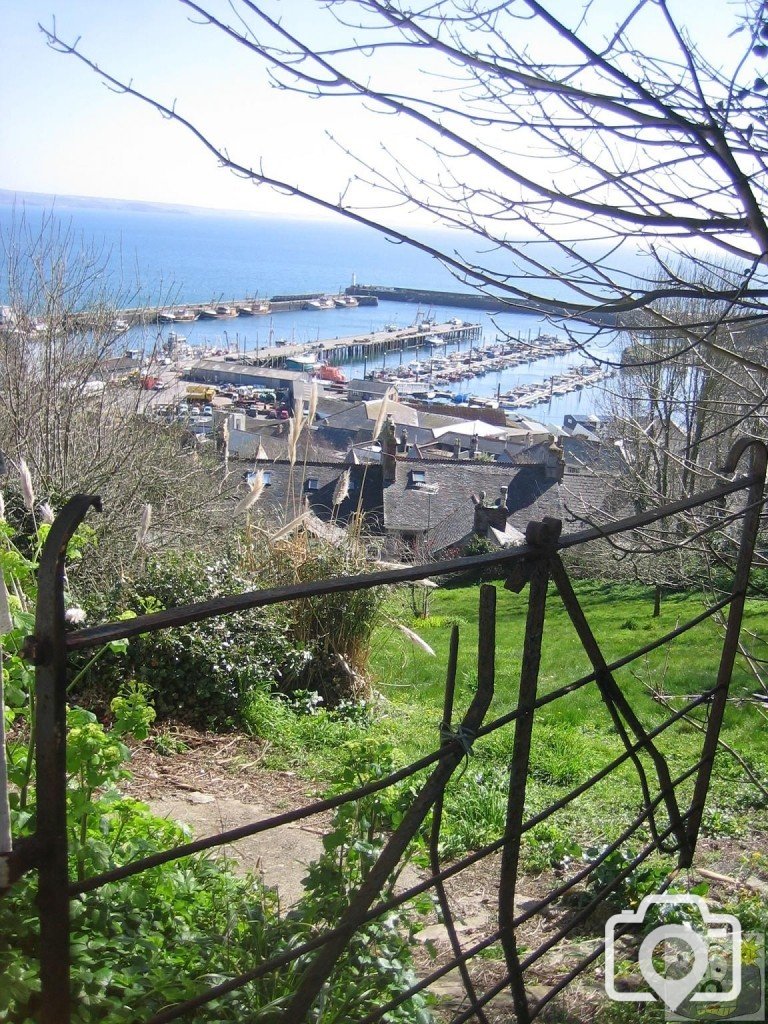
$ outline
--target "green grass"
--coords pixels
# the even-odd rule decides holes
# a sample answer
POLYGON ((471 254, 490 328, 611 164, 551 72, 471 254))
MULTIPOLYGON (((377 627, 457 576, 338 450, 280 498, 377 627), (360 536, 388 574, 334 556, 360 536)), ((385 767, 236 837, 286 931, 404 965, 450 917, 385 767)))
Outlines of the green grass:
MULTIPOLYGON (((283 743, 278 739, 273 752, 273 764, 289 765, 314 778, 331 781, 337 773, 339 752, 346 739, 386 740, 397 749, 397 761, 404 764, 434 748, 438 741, 451 624, 459 624, 460 644, 454 723, 460 721, 476 684, 478 587, 433 591, 428 619, 414 621, 405 593, 389 597, 389 617, 413 628, 437 653, 433 659, 392 626, 378 629, 370 663, 375 686, 383 695, 381 711, 370 724, 346 723, 321 715, 292 720, 283 743)), ((592 683, 536 712, 527 796, 528 810, 534 812, 581 783, 624 749, 596 684, 592 683)), ((721 629, 709 620, 616 674, 616 679, 643 724, 650 730, 670 714, 649 693, 648 686, 669 696, 678 707, 682 696, 696 694, 714 684, 722 644, 721 629)), ((703 606, 699 594, 673 594, 664 599, 660 616, 653 619, 651 590, 638 586, 581 582, 575 589, 595 635, 609 663, 657 638, 699 613, 703 606)), ((446 809, 445 839, 450 853, 496 838, 504 823, 508 768, 514 736, 512 725, 477 740, 472 758, 451 786, 446 809)), ((628 762, 565 810, 528 845, 558 854, 573 840, 595 846, 614 837, 642 806, 635 768, 628 762)), ((510 711, 516 704, 528 592, 517 596, 497 585, 496 689, 487 722, 510 711)), ((704 828, 720 833, 741 834, 766 821, 757 789, 743 784, 743 772, 726 754, 718 756, 704 828)), ((539 684, 541 696, 591 671, 589 661, 556 592, 549 592, 539 684)), ((768 778, 768 758, 763 740, 765 721, 751 706, 731 704, 727 712, 722 737, 742 754, 762 779, 768 778)), ((694 763, 701 751, 703 734, 687 723, 678 723, 657 739, 673 777, 694 763)), ((763 635, 768 624, 768 602, 749 602, 745 626, 763 635)), ((756 683, 742 660, 734 671, 732 695, 754 692, 756 683)), ((644 763, 654 790, 653 768, 646 756, 644 763)), ((691 783, 681 788, 681 798, 691 792, 691 783)), ((693 714, 704 722, 703 709, 693 714)))

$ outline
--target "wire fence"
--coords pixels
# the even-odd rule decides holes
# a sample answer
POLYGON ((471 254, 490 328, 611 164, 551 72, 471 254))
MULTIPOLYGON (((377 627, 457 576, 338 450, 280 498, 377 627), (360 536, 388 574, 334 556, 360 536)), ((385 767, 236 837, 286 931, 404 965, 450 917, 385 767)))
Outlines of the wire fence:
POLYGON ((52 527, 41 560, 35 634, 27 640, 26 655, 36 666, 37 823, 35 836, 17 846, 7 863, 11 883, 28 870, 37 870, 39 881, 41 1024, 70 1024, 70 903, 88 893, 104 889, 107 900, 110 885, 158 866, 320 815, 413 778, 415 793, 399 825, 387 836, 377 858, 334 927, 254 964, 252 969, 200 990, 195 997, 169 1006, 150 1018, 135 1017, 150 1024, 193 1018, 195 1011, 297 961, 303 968, 281 1019, 290 1024, 307 1021, 339 958, 360 928, 425 893, 434 893, 450 950, 437 967, 360 1018, 358 1024, 372 1024, 455 971, 464 989, 464 1004, 446 1020, 488 1023, 496 1000, 511 995, 517 1021, 527 1024, 603 955, 606 943, 595 940, 575 963, 542 966, 654 852, 673 854, 680 868, 691 866, 699 834, 739 642, 746 592, 760 526, 767 458, 764 444, 745 440, 733 449, 727 470, 731 475, 748 449, 752 457, 749 471, 704 492, 628 519, 563 536, 557 519, 529 524, 525 546, 492 554, 259 591, 176 608, 72 632, 64 629, 64 558, 68 541, 96 500, 84 495, 70 501, 52 527), (167 629, 233 612, 297 599, 461 573, 491 572, 511 589, 528 592, 517 704, 511 710, 488 720, 496 673, 496 587, 485 582, 479 589, 476 688, 459 722, 454 709, 460 637, 458 626, 452 628, 440 729, 434 751, 406 767, 345 793, 206 838, 194 840, 81 880, 70 879, 67 859, 65 697, 69 654, 140 633, 167 629), (609 662, 602 651, 561 556, 564 552, 596 540, 632 534, 672 516, 712 507, 721 509, 693 531, 697 536, 735 524, 735 514, 721 514, 727 497, 746 491, 730 591, 661 637, 609 662), (537 900, 517 900, 523 837, 569 808, 626 765, 632 767, 641 811, 592 860, 571 864, 571 873, 537 900), (623 749, 584 781, 536 813, 526 815, 534 725, 538 710, 590 687, 595 690, 623 749), (710 684, 650 729, 617 682, 617 672, 709 620, 727 616, 720 660, 710 684), (440 855, 446 793, 473 746, 504 729, 512 732, 504 830, 496 839, 447 866, 440 855), (499 861, 497 926, 471 945, 461 938, 452 903, 451 883, 494 855, 499 861), (540 666, 548 599, 557 593, 591 665, 591 672, 541 693, 540 666), (657 741, 702 706, 707 712, 700 757, 674 777, 657 741), (390 882, 416 836, 426 830, 430 871, 415 884, 393 891, 390 882), (523 948, 524 927, 578 890, 583 898, 532 948, 523 948), (632 838, 642 844, 632 858, 601 884, 600 868, 632 838), (504 955, 489 983, 484 954, 498 943, 504 955))

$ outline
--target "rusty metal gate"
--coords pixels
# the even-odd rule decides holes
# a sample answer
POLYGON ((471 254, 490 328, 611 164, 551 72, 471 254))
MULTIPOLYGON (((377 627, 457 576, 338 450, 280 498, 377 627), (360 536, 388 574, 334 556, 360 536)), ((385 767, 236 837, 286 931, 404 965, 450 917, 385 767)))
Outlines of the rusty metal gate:
POLYGON ((441 967, 363 1017, 358 1024, 372 1024, 449 972, 458 970, 466 993, 466 1007, 453 1015, 452 1024, 474 1019, 487 1024, 487 1010, 500 993, 511 990, 517 1021, 531 1022, 556 995, 604 953, 602 943, 534 997, 525 974, 582 922, 633 870, 656 851, 674 852, 680 868, 692 865, 738 647, 744 604, 763 505, 767 455, 765 444, 746 439, 733 448, 724 474, 734 474, 745 451, 752 455, 749 471, 702 493, 628 519, 563 536, 557 519, 529 524, 525 546, 510 551, 241 594, 66 633, 62 583, 67 542, 97 499, 81 496, 70 501, 52 527, 41 560, 35 632, 26 644, 26 655, 36 665, 37 823, 35 836, 19 843, 6 861, 11 884, 27 871, 37 871, 39 882, 41 1024, 67 1024, 70 1020, 70 903, 84 894, 103 888, 108 899, 109 884, 154 867, 301 820, 361 798, 428 770, 399 827, 388 837, 378 859, 335 927, 314 937, 151 1017, 147 1024, 194 1018, 194 1011, 298 959, 308 964, 281 1019, 292 1024, 304 1022, 344 949, 359 927, 428 890, 435 891, 453 955, 441 967), (513 590, 529 589, 518 703, 493 721, 486 720, 495 686, 496 587, 484 583, 479 590, 479 634, 476 690, 460 724, 453 721, 459 635, 454 626, 451 640, 441 727, 434 752, 380 780, 334 797, 207 838, 193 841, 79 881, 69 878, 66 833, 65 702, 68 654, 141 633, 168 629, 220 615, 297 599, 413 581, 452 573, 493 569, 513 590), (664 636, 611 663, 600 649, 561 558, 561 553, 597 539, 615 537, 709 505, 718 511, 701 533, 743 520, 730 592, 664 636), (626 762, 634 766, 642 810, 612 844, 533 904, 516 912, 515 901, 522 838, 531 830, 588 791, 626 762), (538 709, 588 686, 597 690, 624 748, 622 753, 560 799, 528 818, 524 817, 534 719, 538 709), (505 726, 514 728, 505 827, 497 839, 446 867, 441 861, 439 843, 445 790, 472 745, 505 726), (719 613, 727 616, 720 663, 709 685, 661 723, 647 729, 617 683, 616 672, 719 613), (498 851, 501 857, 497 928, 470 947, 461 944, 445 882, 498 851), (540 694, 539 669, 547 596, 558 593, 593 668, 588 674, 540 694), (633 835, 642 837, 643 847, 612 880, 596 890, 566 922, 537 947, 520 953, 517 938, 521 926, 578 886, 633 835), (656 739, 701 705, 708 711, 700 758, 674 779, 656 739), (394 896, 382 897, 387 880, 431 812, 429 877, 394 896), (473 975, 473 963, 493 943, 502 943, 504 976, 483 990, 473 975), (745 490, 745 507, 733 514, 725 512, 727 496, 745 490), (688 780, 693 795, 683 805, 679 788, 688 780))

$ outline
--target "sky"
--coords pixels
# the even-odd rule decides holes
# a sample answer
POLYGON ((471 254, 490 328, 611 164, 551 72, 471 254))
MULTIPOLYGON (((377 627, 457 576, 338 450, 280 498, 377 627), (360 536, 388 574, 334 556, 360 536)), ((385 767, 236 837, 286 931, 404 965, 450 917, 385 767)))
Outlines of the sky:
MULTIPOLYGON (((36 24, 52 25, 54 11, 57 31, 68 42, 80 37, 80 47, 106 68, 169 103, 183 96, 179 109, 205 122, 214 140, 223 144, 245 141, 252 160, 268 158, 276 171, 291 175, 291 167, 306 166, 322 129, 316 104, 282 94, 279 113, 274 104, 274 91, 254 73, 253 63, 237 46, 227 45, 213 29, 191 24, 180 4, 165 0, 1 0, 0 17, 4 55, 0 65, 0 92, 4 113, 0 121, 0 189, 177 203, 216 208, 295 212, 295 201, 258 189, 226 172, 183 130, 133 98, 111 92, 94 73, 72 57, 51 51, 36 24)), ((318 182, 323 183, 323 166, 313 168, 318 182)))
MULTIPOLYGON (((178 97, 180 112, 194 115, 215 142, 230 148, 231 154, 292 182, 310 173, 312 184, 334 201, 349 162, 342 151, 327 143, 329 131, 364 152, 375 153, 382 137, 414 153, 404 127, 396 117, 376 118, 341 101, 321 102, 273 90, 244 48, 231 45, 212 28, 190 23, 189 14, 176 0, 0 0, 0 29, 4 44, 0 67, 0 189, 139 200, 303 216, 316 213, 310 205, 252 185, 223 170, 186 131, 131 97, 116 94, 74 58, 49 49, 36 23, 52 26, 54 14, 59 35, 70 42, 80 37, 80 48, 111 72, 170 104, 178 97)), ((293 15, 299 7, 310 37, 322 43, 326 19, 321 0, 282 0, 282 7, 293 15)), ((715 31, 726 0, 677 0, 697 12, 700 23, 715 31)), ((391 70, 400 85, 408 87, 408 68, 396 65, 391 70)))

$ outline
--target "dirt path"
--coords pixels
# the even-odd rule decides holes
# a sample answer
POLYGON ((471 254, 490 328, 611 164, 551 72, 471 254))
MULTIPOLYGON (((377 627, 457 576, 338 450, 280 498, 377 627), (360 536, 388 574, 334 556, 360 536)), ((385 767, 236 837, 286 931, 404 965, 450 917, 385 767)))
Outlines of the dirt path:
MULTIPOLYGON (((311 803, 317 796, 308 784, 290 772, 269 771, 261 768, 262 746, 244 737, 231 737, 185 731, 171 738, 171 744, 185 744, 186 750, 161 754, 146 743, 134 750, 131 765, 132 779, 122 787, 126 793, 149 804, 153 812, 188 826, 196 838, 202 838, 255 822, 311 803)), ((259 873, 267 885, 277 888, 285 906, 293 905, 301 894, 301 881, 310 862, 322 853, 322 836, 330 823, 330 814, 322 813, 299 825, 287 825, 226 845, 222 851, 243 870, 259 873)))

